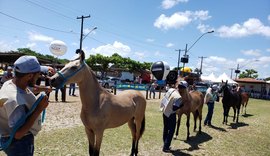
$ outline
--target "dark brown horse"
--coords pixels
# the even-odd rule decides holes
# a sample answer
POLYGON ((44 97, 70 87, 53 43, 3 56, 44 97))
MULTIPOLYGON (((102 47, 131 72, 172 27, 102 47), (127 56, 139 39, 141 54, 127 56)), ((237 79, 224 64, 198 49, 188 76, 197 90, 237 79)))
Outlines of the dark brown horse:
POLYGON ((131 155, 137 155, 138 151, 138 146, 139 140, 144 132, 145 126, 145 118, 146 100, 144 96, 138 91, 132 90, 128 90, 124 91, 117 95, 114 95, 110 93, 102 87, 100 86, 94 73, 88 65, 84 61, 84 52, 80 50, 76 50, 80 53, 80 58, 69 63, 65 65, 65 67, 51 78, 51 83, 53 87, 59 88, 66 83, 77 83, 79 86, 80 96, 82 105, 81 114, 81 119, 85 127, 85 130, 88 138, 89 146, 89 156, 97 156, 99 155, 104 131, 105 129, 118 127, 126 123, 127 123, 131 131, 132 137, 132 144, 131 155))
POLYGON ((222 100, 224 113, 223 114, 224 118, 223 119, 223 123, 227 124, 227 120, 229 113, 230 107, 232 107, 234 111, 234 115, 233 120, 234 122, 236 117, 236 123, 238 123, 239 113, 241 105, 241 101, 242 99, 240 94, 236 92, 232 93, 229 87, 228 82, 227 80, 225 83, 222 80, 222 86, 220 88, 219 93, 222 93, 223 91, 223 96, 222 100))

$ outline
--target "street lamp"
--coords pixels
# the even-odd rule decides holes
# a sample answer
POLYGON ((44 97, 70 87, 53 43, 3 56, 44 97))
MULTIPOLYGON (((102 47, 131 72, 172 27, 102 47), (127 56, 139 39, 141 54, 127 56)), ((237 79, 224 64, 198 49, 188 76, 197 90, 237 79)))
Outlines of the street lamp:
POLYGON ((241 72, 240 69, 244 67, 253 62, 257 62, 260 60, 257 59, 253 60, 252 60, 245 64, 240 67, 238 62, 237 67, 235 71, 236 74, 235 79, 237 79, 237 75, 241 72))
POLYGON ((183 62, 183 73, 184 71, 185 63, 188 63, 188 55, 186 55, 189 50, 200 40, 203 36, 207 34, 212 33, 215 31, 213 30, 211 31, 209 31, 204 33, 193 43, 189 49, 187 49, 187 45, 188 46, 186 43, 185 53, 183 58, 181 58, 181 62, 183 62))
POLYGON ((98 28, 96 27, 93 28, 85 35, 84 36, 82 39, 82 41, 92 32, 98 28))

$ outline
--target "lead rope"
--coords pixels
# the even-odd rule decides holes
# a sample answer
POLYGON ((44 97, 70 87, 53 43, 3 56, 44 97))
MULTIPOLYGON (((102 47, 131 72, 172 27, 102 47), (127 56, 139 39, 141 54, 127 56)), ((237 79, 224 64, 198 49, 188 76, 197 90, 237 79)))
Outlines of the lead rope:
POLYGON ((33 112, 37 106, 41 101, 44 97, 46 95, 42 94, 40 96, 35 102, 29 111, 20 119, 19 119, 13 128, 9 138, 7 142, 6 140, 6 142, 2 144, 2 142, 0 142, 0 151, 7 149, 8 147, 11 143, 15 135, 17 130, 24 124, 26 120, 33 112))

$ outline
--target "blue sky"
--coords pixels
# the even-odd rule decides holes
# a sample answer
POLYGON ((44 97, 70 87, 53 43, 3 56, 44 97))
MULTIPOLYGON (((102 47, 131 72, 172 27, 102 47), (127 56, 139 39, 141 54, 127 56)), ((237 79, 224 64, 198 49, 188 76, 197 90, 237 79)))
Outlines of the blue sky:
POLYGON ((193 0, 84 0, 77 1, 71 0, 60 0, 56 1, 48 0, 0 0, 0 52, 15 50, 18 48, 29 48, 43 54, 51 54, 48 47, 53 40, 59 40, 63 41, 67 44, 68 52, 59 58, 75 59, 75 50, 79 48, 80 32, 80 27, 81 21, 75 18, 83 15, 92 17, 84 19, 84 35, 96 27, 98 28, 89 34, 83 41, 83 47, 87 56, 98 53, 109 56, 114 53, 142 62, 147 62, 166 61, 172 68, 177 66, 178 58, 178 53, 176 49, 184 50, 187 43, 189 49, 192 44, 203 34, 208 31, 214 30, 214 33, 204 35, 188 52, 189 58, 189 63, 185 65, 193 69, 200 68, 200 61, 199 57, 206 57, 203 61, 202 71, 205 76, 212 72, 217 76, 225 72, 229 77, 231 74, 231 68, 236 68, 239 63, 241 71, 250 68, 257 70, 260 78, 270 77, 270 0, 264 0, 255 1, 251 0, 202 0, 204 1, 193 0))

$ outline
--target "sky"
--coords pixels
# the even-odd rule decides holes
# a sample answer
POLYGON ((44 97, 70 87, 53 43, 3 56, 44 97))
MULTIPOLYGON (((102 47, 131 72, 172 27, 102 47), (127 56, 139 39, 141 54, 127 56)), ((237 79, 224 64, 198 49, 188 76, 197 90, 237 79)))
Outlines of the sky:
MULTIPOLYGON (((203 75, 208 75, 213 72, 217 77, 223 73, 235 78, 234 70, 239 66, 240 70, 253 69, 257 71, 260 79, 270 77, 270 0, 264 0, 189 0, 82 0, 78 1, 70 0, 0 0, 0 52, 15 51, 19 48, 29 48, 39 53, 52 55, 49 49, 50 43, 55 40, 60 40, 67 44, 67 52, 63 55, 57 57, 71 60, 76 57, 75 52, 80 46, 81 19, 76 18, 90 15, 90 18, 84 18, 83 30, 84 38, 82 45, 87 57, 98 53, 107 56, 117 53, 123 57, 128 57, 134 60, 142 62, 150 62, 165 61, 170 65, 171 69, 178 66, 179 48, 182 57, 184 56, 186 45, 188 50, 186 54, 189 55, 189 62, 185 65, 192 69, 199 68, 202 60, 202 71, 203 75), (206 33, 213 30, 213 33, 206 33)), ((183 67, 182 62, 179 67, 183 67)))

